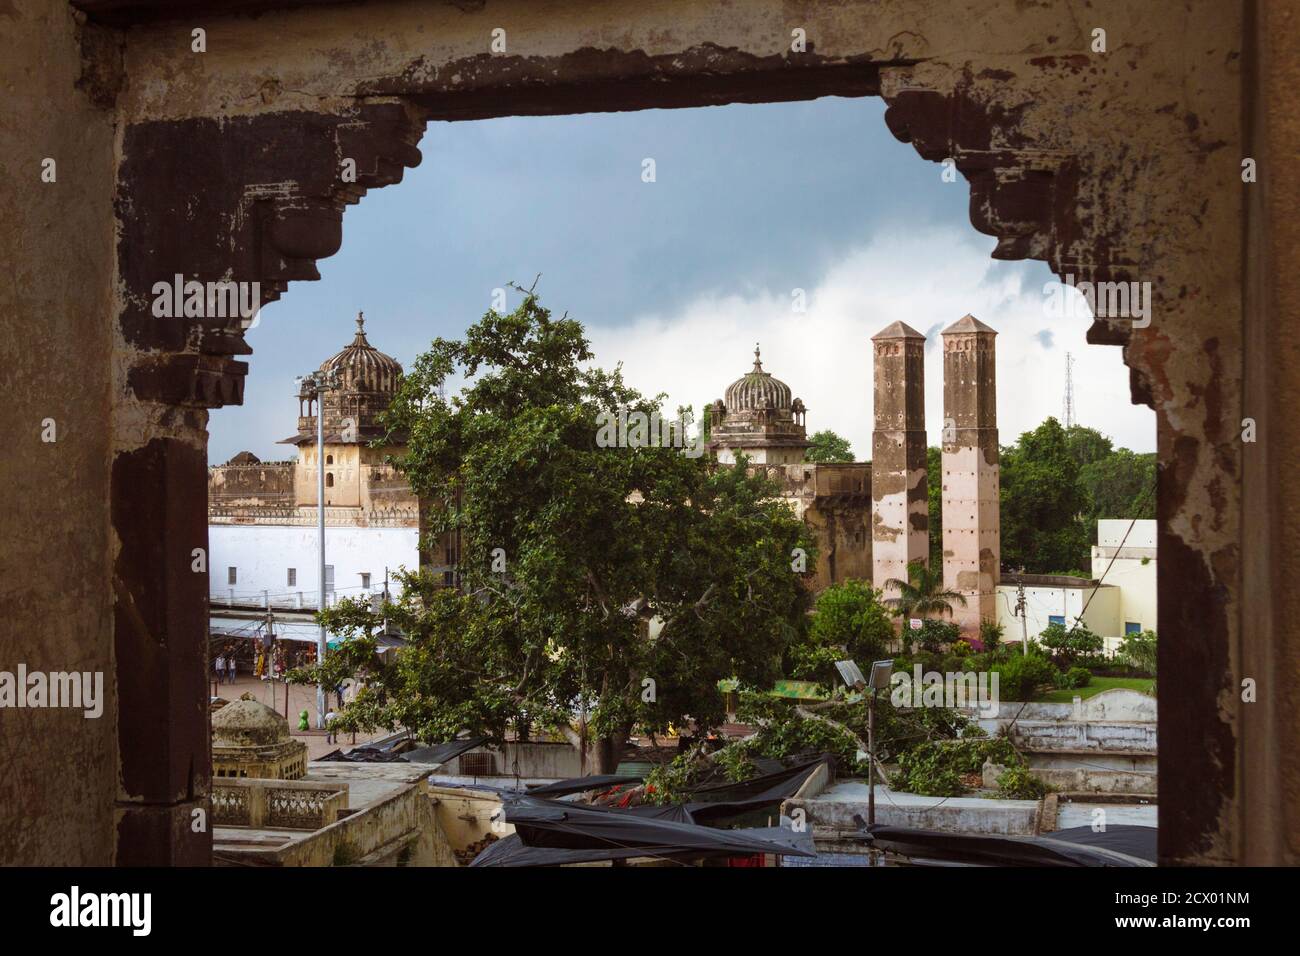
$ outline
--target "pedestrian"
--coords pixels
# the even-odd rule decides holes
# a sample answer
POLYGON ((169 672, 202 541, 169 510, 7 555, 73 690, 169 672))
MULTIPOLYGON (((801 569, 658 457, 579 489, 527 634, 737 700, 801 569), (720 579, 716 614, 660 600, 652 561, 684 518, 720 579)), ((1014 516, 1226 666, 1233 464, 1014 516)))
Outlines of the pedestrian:
POLYGON ((223 682, 225 667, 225 656, 219 655, 214 662, 216 675, 216 682, 219 687, 223 682))
POLYGON ((327 734, 326 739, 326 743, 333 743, 337 744, 337 735, 332 726, 332 722, 336 719, 336 712, 330 709, 325 716, 325 722, 327 734))

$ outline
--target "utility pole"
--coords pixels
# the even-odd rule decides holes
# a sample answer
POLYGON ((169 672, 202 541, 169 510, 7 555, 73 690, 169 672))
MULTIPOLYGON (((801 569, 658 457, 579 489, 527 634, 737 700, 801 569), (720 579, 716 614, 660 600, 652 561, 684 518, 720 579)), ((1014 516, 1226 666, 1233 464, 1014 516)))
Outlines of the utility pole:
POLYGON ((1017 590, 1016 614, 1020 617, 1022 624, 1022 653, 1027 656, 1028 650, 1027 627, 1027 605, 1024 586, 1021 582, 1017 590))
MULTIPOLYGON (((299 395, 313 393, 316 399, 317 467, 319 566, 318 613, 326 609, 325 508, 324 496, 325 488, 324 432, 323 425, 324 410, 323 405, 324 393, 338 387, 337 374, 331 371, 317 371, 301 378, 302 389, 299 395)), ((323 684, 317 683, 317 729, 324 729, 326 708, 325 689, 323 684)), ((327 648, 325 625, 318 624, 317 663, 323 666, 327 648)))

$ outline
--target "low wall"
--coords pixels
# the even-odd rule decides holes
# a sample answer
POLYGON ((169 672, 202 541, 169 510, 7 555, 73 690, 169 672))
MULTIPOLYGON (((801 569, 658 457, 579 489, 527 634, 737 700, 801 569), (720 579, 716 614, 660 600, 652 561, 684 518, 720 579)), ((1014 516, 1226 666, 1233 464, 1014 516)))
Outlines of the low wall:
MULTIPOLYGON (((1004 800, 966 797, 948 798, 932 798, 893 792, 877 785, 875 808, 876 821, 883 824, 951 832, 1003 834, 1034 834, 1040 813, 1040 801, 1004 800)), ((854 815, 866 820, 868 811, 867 785, 860 781, 849 781, 838 784, 814 798, 791 798, 782 805, 782 816, 793 817, 796 810, 803 809, 805 819, 819 839, 834 839, 839 834, 858 830, 854 815)))
POLYGON ((462 851, 473 843, 477 843, 491 832, 499 838, 514 833, 515 827, 500 820, 494 825, 491 818, 500 812, 502 807, 500 797, 492 792, 432 784, 427 791, 440 828, 453 850, 462 851))

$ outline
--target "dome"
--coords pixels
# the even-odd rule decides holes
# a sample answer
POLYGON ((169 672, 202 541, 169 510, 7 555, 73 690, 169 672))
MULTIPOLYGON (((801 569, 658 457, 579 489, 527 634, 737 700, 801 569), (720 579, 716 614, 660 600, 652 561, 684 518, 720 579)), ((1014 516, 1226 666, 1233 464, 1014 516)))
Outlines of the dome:
POLYGON ((789 386, 762 369, 759 349, 756 345, 753 370, 731 384, 725 391, 725 408, 729 412, 770 409, 789 409, 793 407, 792 391, 789 386))
POLYGON ((401 365, 393 358, 370 345, 364 333, 364 313, 359 313, 356 320, 357 330, 353 341, 342 350, 322 363, 320 371, 337 373, 342 389, 349 391, 391 393, 397 391, 397 381, 403 370, 401 365))
POLYGON ((214 747, 232 748, 263 747, 278 744, 290 739, 289 725, 286 719, 276 711, 247 695, 225 706, 212 715, 211 722, 214 747))

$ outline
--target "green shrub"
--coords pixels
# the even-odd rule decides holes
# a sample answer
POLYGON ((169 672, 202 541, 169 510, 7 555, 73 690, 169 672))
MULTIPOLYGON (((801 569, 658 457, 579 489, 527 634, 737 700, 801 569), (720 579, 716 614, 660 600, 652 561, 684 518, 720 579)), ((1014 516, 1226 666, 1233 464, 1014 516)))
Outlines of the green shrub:
POLYGON ((1147 630, 1136 634, 1125 635, 1117 651, 1116 659, 1135 669, 1145 676, 1157 677, 1157 636, 1155 631, 1147 630))
POLYGON ((981 772, 987 759, 1004 766, 1019 766, 1024 762, 1007 737, 980 737, 965 737, 955 741, 925 741, 900 754, 898 758, 899 769, 891 781, 891 786, 903 791, 928 796, 953 796, 968 792, 969 788, 961 780, 961 775, 981 772))
POLYGON ((968 792, 969 788, 961 781, 960 774, 965 771, 959 769, 961 756, 936 742, 927 741, 898 756, 899 769, 889 783, 894 789, 925 796, 957 796, 968 792))
POLYGON ((1039 799, 1052 790, 1048 785, 1034 775, 1024 766, 1012 766, 999 775, 997 779, 999 797, 1007 799, 1039 799))
POLYGON ((1103 639, 1078 622, 1069 629, 1058 623, 1052 623, 1040 633, 1038 640, 1041 645, 1048 650, 1054 662, 1063 667, 1073 666, 1081 658, 1086 658, 1100 653, 1104 645, 1103 639))
POLYGON ((980 641, 985 651, 996 657, 1001 652, 1005 628, 1002 624, 986 619, 981 621, 979 635, 980 641))
POLYGON ((958 625, 952 622, 933 619, 925 619, 919 632, 918 643, 924 650, 936 653, 945 647, 952 644, 960 639, 960 629, 958 625))
POLYGON ((1091 682, 1092 674, 1086 667, 1075 665, 1062 675, 1058 685, 1065 689, 1076 689, 1088 686, 1091 682))
POLYGON ((1000 700, 1012 700, 1021 701, 1032 700, 1039 687, 1045 684, 1055 686, 1058 670, 1049 660, 1031 651, 1029 655, 1012 654, 1007 661, 993 666, 990 670, 999 675, 998 695, 1000 700))

